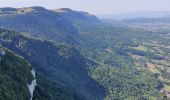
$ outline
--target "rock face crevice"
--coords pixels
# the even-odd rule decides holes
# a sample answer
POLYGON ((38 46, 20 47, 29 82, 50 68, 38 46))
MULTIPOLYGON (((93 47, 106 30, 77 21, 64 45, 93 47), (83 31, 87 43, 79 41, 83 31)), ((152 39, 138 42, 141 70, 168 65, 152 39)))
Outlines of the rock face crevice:
POLYGON ((34 91, 37 84, 35 76, 35 71, 36 70, 32 69, 31 72, 33 76, 34 79, 32 81, 30 85, 28 85, 29 91, 31 96, 30 100, 34 99, 33 98, 34 91))

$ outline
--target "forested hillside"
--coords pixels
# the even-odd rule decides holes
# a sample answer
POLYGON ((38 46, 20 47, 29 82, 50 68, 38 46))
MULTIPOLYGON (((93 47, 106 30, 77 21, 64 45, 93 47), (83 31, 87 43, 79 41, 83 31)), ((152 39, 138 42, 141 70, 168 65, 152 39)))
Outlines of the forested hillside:
MULTIPOLYGON (((30 100, 31 96, 28 88, 28 84, 30 84, 33 79, 33 77, 31 73, 31 71, 33 68, 28 61, 24 60, 23 58, 8 50, 3 48, 0 48, 0 54, 1 52, 0 59, 0 75, 1 73, 0 80, 0 99, 3 100, 30 100)), ((60 83, 56 81, 53 81, 48 78, 46 78, 41 74, 36 72, 37 84, 35 91, 34 90, 33 100, 44 100, 48 99, 53 100, 69 100, 67 99, 74 100, 83 100, 81 97, 73 93, 68 89, 65 87, 60 83), (49 81, 48 82, 48 83, 45 82, 49 81)))
MULTIPOLYGON (((28 60, 31 64, 35 66, 36 71, 43 75, 45 78, 53 80, 54 82, 58 82, 62 85, 60 86, 66 87, 76 95, 78 95, 84 99, 93 100, 98 100, 103 98, 105 94, 105 93, 104 89, 89 76, 87 70, 90 68, 98 66, 97 64, 87 59, 82 56, 72 47, 68 45, 59 43, 50 42, 46 40, 39 40, 27 37, 24 36, 16 32, 7 30, 5 29, 1 29, 0 37, 0 41, 4 47, 5 47, 15 52, 20 55, 24 56, 24 58, 28 60)), ((54 97, 52 100, 55 99, 54 97)))
POLYGON ((29 90, 27 86, 31 81, 33 78, 32 74, 31 73, 32 66, 30 66, 30 64, 22 58, 17 55, 16 55, 10 51, 6 50, 8 49, 0 48, 0 100, 29 100, 30 96, 29 90))
POLYGON ((122 22, 112 23, 102 22, 95 16, 85 12, 75 11, 65 8, 54 10, 50 10, 40 7, 29 7, 27 8, 1 8, 0 27, 7 28, 9 29, 0 29, 0 41, 3 47, 5 47, 22 56, 34 66, 38 75, 37 78, 38 85, 35 91, 35 100, 56 100, 56 98, 61 98, 57 100, 81 100, 121 100, 125 99, 130 100, 166 100, 170 91, 169 89, 170 85, 169 71, 170 49, 169 45, 170 37, 167 24, 160 27, 159 25, 148 27, 148 23, 144 26, 140 24, 136 25, 129 23, 122 22), (158 26, 160 29, 156 30, 158 26), (42 98, 41 95, 45 95, 42 98))

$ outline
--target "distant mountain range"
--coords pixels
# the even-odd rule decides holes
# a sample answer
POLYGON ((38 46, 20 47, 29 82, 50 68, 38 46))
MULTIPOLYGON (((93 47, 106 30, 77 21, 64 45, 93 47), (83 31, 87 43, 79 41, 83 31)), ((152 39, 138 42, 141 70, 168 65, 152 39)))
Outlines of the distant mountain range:
POLYGON ((170 24, 170 18, 168 17, 161 17, 159 18, 137 18, 133 19, 123 20, 122 22, 130 24, 147 24, 160 25, 164 25, 162 24, 166 25, 164 24, 170 24))
POLYGON ((170 13, 169 15, 165 15, 164 17, 166 18, 170 18, 170 13))
POLYGON ((105 19, 121 20, 133 19, 140 18, 155 18, 164 17, 170 15, 170 11, 141 11, 139 12, 134 12, 122 14, 118 14, 106 15, 99 15, 100 18, 105 19))

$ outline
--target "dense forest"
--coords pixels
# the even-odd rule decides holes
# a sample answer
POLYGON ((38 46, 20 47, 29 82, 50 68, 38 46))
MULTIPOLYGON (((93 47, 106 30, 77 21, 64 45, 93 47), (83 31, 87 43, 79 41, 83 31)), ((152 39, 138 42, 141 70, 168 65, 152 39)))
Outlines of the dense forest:
POLYGON ((5 54, 0 56, 0 99, 3 100, 29 100, 30 96, 29 91, 27 85, 29 83, 30 83, 33 77, 31 74, 32 65, 31 67, 28 62, 21 58, 17 55, 13 53, 12 52, 2 48, 0 48, 0 52, 5 52, 5 54))

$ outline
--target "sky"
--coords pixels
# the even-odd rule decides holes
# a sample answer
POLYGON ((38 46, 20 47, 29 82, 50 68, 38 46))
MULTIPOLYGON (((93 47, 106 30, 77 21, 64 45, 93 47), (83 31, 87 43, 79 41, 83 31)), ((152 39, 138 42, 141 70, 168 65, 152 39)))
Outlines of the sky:
POLYGON ((114 14, 118 14, 131 12, 144 11, 170 11, 170 0, 0 0, 0 7, 14 7, 16 8, 34 6, 42 6, 49 9, 66 8, 70 8, 74 10, 82 11, 86 11, 91 13, 94 14, 101 15, 114 14))

